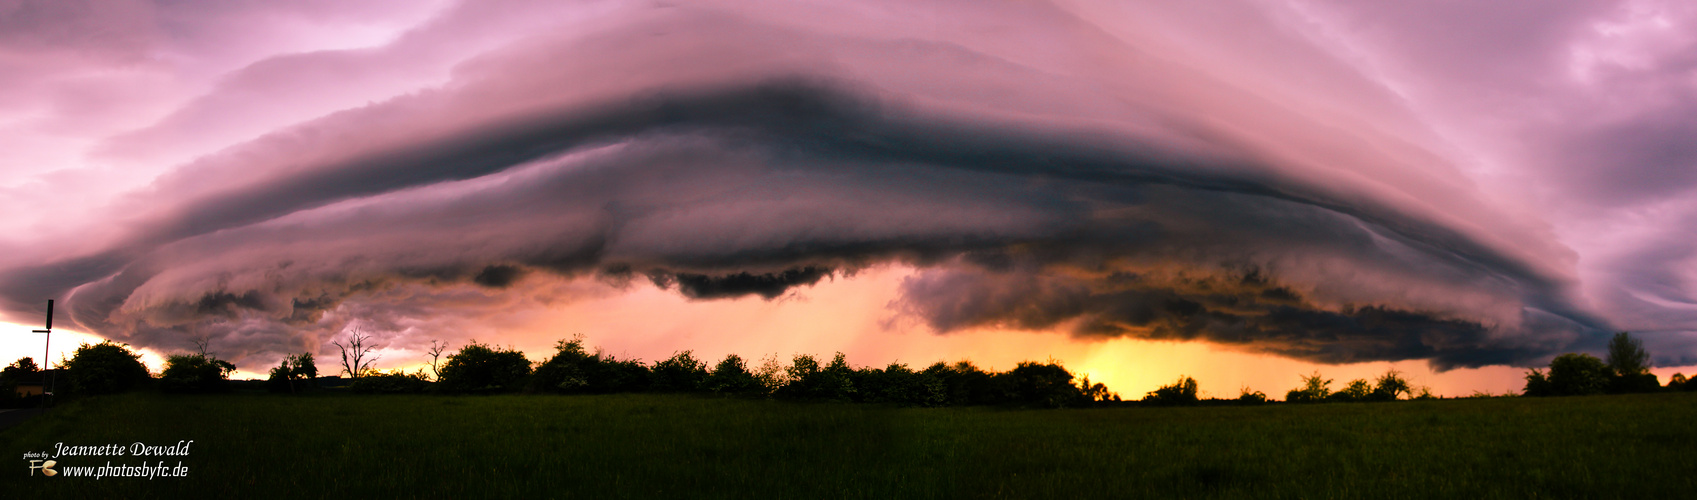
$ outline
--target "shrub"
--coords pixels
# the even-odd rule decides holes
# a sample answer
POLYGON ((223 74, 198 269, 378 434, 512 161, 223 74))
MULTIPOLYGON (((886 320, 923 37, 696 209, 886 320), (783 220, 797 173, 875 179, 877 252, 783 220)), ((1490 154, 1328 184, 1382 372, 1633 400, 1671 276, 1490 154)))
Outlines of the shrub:
POLYGON ((839 353, 832 365, 840 365, 829 371, 819 365, 818 360, 811 355, 798 355, 794 357, 790 366, 786 368, 785 383, 773 394, 778 397, 792 399, 826 399, 849 400, 852 396, 853 390, 851 378, 852 370, 848 369, 844 357, 839 353))
POLYGON ((1539 397, 1556 395, 1555 390, 1548 377, 1543 371, 1532 369, 1525 376, 1527 382, 1521 393, 1526 396, 1539 397))
POLYGON ((441 370, 441 385, 444 390, 456 392, 498 392, 519 389, 524 378, 531 373, 530 361, 521 352, 509 349, 500 349, 472 342, 450 357, 441 370))
POLYGON ((429 378, 422 369, 412 373, 406 373, 398 369, 387 372, 368 372, 363 376, 352 380, 347 386, 348 390, 352 392, 366 394, 414 394, 426 392, 431 386, 429 378))
POLYGON ((71 359, 64 363, 72 392, 83 394, 110 394, 128 391, 150 380, 150 376, 146 367, 139 359, 139 355, 131 351, 128 345, 107 340, 93 345, 84 343, 76 350, 71 359))
POLYGON ((1330 394, 1329 385, 1333 380, 1321 378, 1321 374, 1317 371, 1311 375, 1301 377, 1304 382, 1304 386, 1287 392, 1286 401, 1299 403, 1320 402, 1325 400, 1330 394))
POLYGON ((1198 401, 1198 384, 1193 378, 1186 376, 1181 376, 1172 384, 1161 387, 1154 391, 1148 392, 1143 401, 1161 405, 1195 405, 1198 401))
POLYGON ((235 366, 225 361, 201 354, 175 354, 167 357, 164 369, 159 380, 159 387, 162 392, 173 393, 216 393, 229 391, 228 373, 235 371, 235 366))
POLYGON ((1248 386, 1240 388, 1240 395, 1237 399, 1238 403, 1249 404, 1265 404, 1268 400, 1267 395, 1261 391, 1253 391, 1248 386))
POLYGON ((692 351, 685 350, 674 354, 671 358, 655 363, 651 369, 652 381, 650 388, 657 391, 678 392, 690 392, 698 390, 708 375, 705 364, 693 358, 692 351))
POLYGON ((1327 400, 1342 402, 1357 402, 1366 401, 1372 393, 1372 388, 1366 380, 1362 379, 1357 379, 1352 381, 1343 389, 1327 396, 1327 400))
POLYGON ((38 373, 40 369, 31 357, 26 356, 19 359, 10 365, 0 369, 0 380, 6 380, 14 382, 20 381, 27 377, 38 373))
POLYGON ((41 372, 31 357, 23 357, 10 365, 0 370, 0 408, 9 408, 22 405, 23 397, 17 393, 17 385, 26 379, 31 378, 41 372))
POLYGON ((297 355, 287 355, 281 360, 279 365, 271 370, 266 385, 267 389, 272 392, 285 393, 296 393, 304 391, 317 385, 317 370, 312 353, 302 353, 297 355))
POLYGON ((751 394, 765 392, 766 388, 758 379, 755 374, 750 372, 747 368, 744 360, 738 355, 730 354, 716 365, 703 384, 706 389, 717 393, 738 394, 751 394))
POLYGON ((1570 353, 1558 356, 1551 361, 1548 379, 1553 395, 1579 395, 1602 394, 1608 387, 1612 370, 1601 360, 1588 354, 1570 353))
POLYGON ((940 361, 924 371, 941 381, 949 405, 974 405, 993 404, 1001 402, 991 383, 993 375, 975 366, 969 361, 962 360, 951 366, 940 361))
POLYGON ((556 345, 556 354, 537 368, 529 386, 532 391, 567 393, 595 393, 636 392, 648 389, 652 381, 652 374, 642 362, 633 360, 619 360, 601 353, 589 354, 585 349, 582 336, 578 335, 571 340, 559 340, 556 345))
POLYGON ((1390 401, 1397 400, 1403 395, 1413 396, 1413 392, 1409 383, 1395 370, 1389 370, 1378 378, 1376 385, 1367 399, 1373 401, 1390 401))
POLYGON ((1087 375, 1080 383, 1079 386, 1086 400, 1090 402, 1106 402, 1111 401, 1116 402, 1120 401, 1119 395, 1111 391, 1102 383, 1092 383, 1087 375))
POLYGON ((857 371, 852 385, 856 388, 861 401, 876 403, 886 403, 907 406, 939 406, 947 404, 946 390, 942 381, 933 375, 912 370, 904 364, 894 362, 881 370, 868 368, 857 371))
POLYGON ((1073 374, 1054 362, 1040 363, 1026 361, 1020 363, 1011 371, 994 375, 991 382, 999 394, 1001 403, 1019 406, 1057 408, 1082 405, 1085 401, 1082 392, 1072 384, 1073 374))

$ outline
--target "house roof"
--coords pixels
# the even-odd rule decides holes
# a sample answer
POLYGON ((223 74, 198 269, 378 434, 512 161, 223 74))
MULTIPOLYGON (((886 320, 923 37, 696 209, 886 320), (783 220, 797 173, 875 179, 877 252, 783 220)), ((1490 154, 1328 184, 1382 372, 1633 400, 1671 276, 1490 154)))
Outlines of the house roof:
POLYGON ((51 369, 43 371, 38 371, 26 374, 20 377, 16 381, 17 385, 23 386, 32 385, 36 386, 43 385, 48 376, 53 376, 56 381, 65 378, 64 369, 51 369))

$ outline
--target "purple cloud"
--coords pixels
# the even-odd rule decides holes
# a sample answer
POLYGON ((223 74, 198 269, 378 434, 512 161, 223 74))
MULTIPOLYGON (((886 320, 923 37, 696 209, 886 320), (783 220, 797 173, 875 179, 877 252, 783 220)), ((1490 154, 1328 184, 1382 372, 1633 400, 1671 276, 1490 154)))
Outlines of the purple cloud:
MULTIPOLYGON (((1668 271, 1689 263, 1689 217, 1627 218, 1635 205, 1673 202, 1690 189, 1689 121, 1672 111, 1697 100, 1678 80, 1691 62, 1668 49, 1623 70, 1596 68, 1572 83, 1571 49, 1620 10, 1589 3, 1545 11, 1499 6, 1395 12, 1313 3, 1222 5, 1231 15, 1204 15, 1195 7, 1153 6, 1163 28, 1105 5, 872 4, 693 7, 553 6, 514 2, 450 5, 427 19, 393 5, 367 12, 274 13, 259 4, 204 18, 163 16, 151 27, 193 58, 163 75, 217 74, 199 94, 126 119, 140 127, 87 132, 59 168, 27 170, 6 192, 69 191, 75 200, 15 221, 0 268, 0 301, 10 317, 27 317, 43 298, 62 298, 81 327, 146 346, 176 347, 192 336, 212 336, 240 359, 322 347, 328 335, 351 324, 368 324, 400 344, 548 297, 573 297, 572 283, 654 284, 697 299, 767 296, 883 262, 913 265, 894 308, 942 332, 987 325, 1069 331, 1075 335, 1197 340, 1322 362, 1428 359, 1437 367, 1537 363, 1558 352, 1596 349, 1614 327, 1645 331, 1661 362, 1693 362, 1691 277, 1668 271), (240 66, 208 63, 242 50, 205 48, 244 37, 219 22, 306 18, 325 25, 417 18, 372 46, 276 53, 240 66), (1676 105, 1554 125, 1537 109, 1584 118, 1597 85, 1653 85, 1676 105), (1629 219, 1661 250, 1597 241, 1581 229, 1629 219), (99 180, 132 162, 144 173, 99 180), (1483 29, 1513 20, 1509 34, 1483 29), (1293 65, 1269 64, 1259 49, 1293 65)), ((92 37, 66 46, 97 68, 117 45, 92 37)), ((126 56, 168 66, 164 50, 142 47, 126 56)), ((1682 26, 1691 15, 1656 18, 1682 26)))

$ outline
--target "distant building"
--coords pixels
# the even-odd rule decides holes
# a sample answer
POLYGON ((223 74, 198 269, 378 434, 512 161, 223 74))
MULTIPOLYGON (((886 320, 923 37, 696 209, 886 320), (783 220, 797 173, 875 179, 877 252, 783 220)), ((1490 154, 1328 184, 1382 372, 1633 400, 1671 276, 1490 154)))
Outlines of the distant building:
POLYGON ((39 396, 43 394, 49 385, 63 385, 66 375, 62 369, 51 369, 43 371, 38 371, 24 375, 16 383, 16 391, 18 395, 24 397, 39 396))

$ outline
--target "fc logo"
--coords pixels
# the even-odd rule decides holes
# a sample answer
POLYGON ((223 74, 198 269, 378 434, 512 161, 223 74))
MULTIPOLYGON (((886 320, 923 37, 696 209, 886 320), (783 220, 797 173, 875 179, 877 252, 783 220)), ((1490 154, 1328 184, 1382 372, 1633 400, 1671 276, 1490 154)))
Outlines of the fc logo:
POLYGON ((39 460, 31 460, 31 475, 33 476, 36 469, 40 469, 44 475, 50 477, 55 475, 59 472, 53 469, 57 462, 53 460, 48 460, 44 462, 39 460))

